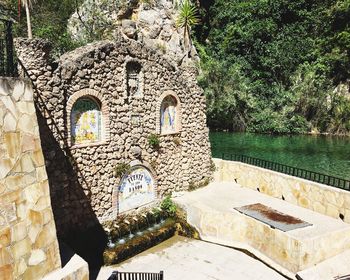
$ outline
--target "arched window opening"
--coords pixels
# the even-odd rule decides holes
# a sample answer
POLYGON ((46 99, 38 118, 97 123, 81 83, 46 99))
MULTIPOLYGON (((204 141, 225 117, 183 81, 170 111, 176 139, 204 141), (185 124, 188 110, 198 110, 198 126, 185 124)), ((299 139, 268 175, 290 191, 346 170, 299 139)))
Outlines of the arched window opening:
POLYGON ((178 126, 179 128, 178 119, 178 103, 175 97, 174 97, 170 95, 164 98, 161 104, 161 108, 160 112, 161 116, 160 121, 161 122, 160 126, 160 130, 161 134, 165 134, 174 133, 178 132, 178 126))
POLYGON ((129 61, 126 66, 127 78, 127 87, 128 97, 138 97, 142 96, 141 77, 141 65, 137 62, 133 61, 129 61))
POLYGON ((71 115, 71 140, 72 144, 82 144, 89 143, 98 142, 102 140, 101 134, 102 126, 102 120, 101 105, 98 101, 91 97, 82 97, 77 100, 74 104, 72 108, 71 115))

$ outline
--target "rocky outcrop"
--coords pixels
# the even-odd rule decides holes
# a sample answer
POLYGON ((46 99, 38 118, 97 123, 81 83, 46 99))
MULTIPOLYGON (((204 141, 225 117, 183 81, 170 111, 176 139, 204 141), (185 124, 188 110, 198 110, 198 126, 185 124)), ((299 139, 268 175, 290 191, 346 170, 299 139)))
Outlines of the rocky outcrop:
POLYGON ((68 29, 72 37, 77 40, 85 40, 91 38, 91 34, 95 34, 99 38, 115 38, 119 32, 130 38, 143 43, 147 46, 158 51, 169 60, 175 61, 178 64, 195 62, 199 59, 196 51, 193 46, 189 47, 184 47, 183 29, 176 27, 176 19, 178 15, 178 1, 170 0, 153 0, 147 1, 131 0, 121 1, 119 4, 111 3, 115 1, 98 0, 94 5, 91 0, 86 0, 80 8, 79 12, 74 13, 69 21, 68 29), (100 27, 105 26, 105 28, 100 27))

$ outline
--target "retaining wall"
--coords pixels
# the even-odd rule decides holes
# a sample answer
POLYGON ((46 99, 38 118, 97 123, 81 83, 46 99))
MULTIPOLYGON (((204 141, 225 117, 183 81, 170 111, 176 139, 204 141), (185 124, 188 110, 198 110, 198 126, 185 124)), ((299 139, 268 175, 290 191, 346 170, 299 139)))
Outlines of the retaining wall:
POLYGON ((30 83, 19 79, 5 78, 0 78, 0 279, 40 279, 51 271, 58 269, 61 265, 55 226, 51 205, 49 187, 41 145, 37 120, 33 100, 33 91, 30 83))
POLYGON ((294 204, 334 218, 341 219, 350 224, 350 192, 314 182, 284 174, 239 162, 214 159, 217 170, 215 176, 215 181, 235 181, 242 186, 256 190, 276 198, 279 198, 294 204))

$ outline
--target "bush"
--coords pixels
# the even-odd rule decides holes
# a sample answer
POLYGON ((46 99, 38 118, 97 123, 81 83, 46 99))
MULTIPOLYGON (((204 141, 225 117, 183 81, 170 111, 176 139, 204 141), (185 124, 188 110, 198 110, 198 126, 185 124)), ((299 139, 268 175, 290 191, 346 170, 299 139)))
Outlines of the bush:
POLYGON ((125 163, 121 163, 117 165, 116 166, 114 170, 115 174, 115 177, 120 178, 125 174, 129 172, 130 170, 130 165, 125 163))
POLYGON ((170 195, 168 195, 161 203, 160 207, 163 211, 167 213, 167 215, 171 217, 175 217, 176 215, 177 208, 176 204, 172 201, 170 195))
POLYGON ((151 148, 152 147, 154 149, 159 149, 160 144, 160 140, 158 136, 159 135, 154 134, 150 134, 148 138, 148 142, 151 148))

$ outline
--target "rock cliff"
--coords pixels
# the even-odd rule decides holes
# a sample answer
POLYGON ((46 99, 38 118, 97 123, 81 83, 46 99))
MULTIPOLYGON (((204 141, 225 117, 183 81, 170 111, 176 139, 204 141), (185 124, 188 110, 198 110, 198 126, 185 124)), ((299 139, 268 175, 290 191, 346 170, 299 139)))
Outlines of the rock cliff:
POLYGON ((198 61, 197 53, 194 47, 186 48, 184 45, 184 32, 182 28, 177 28, 176 23, 176 19, 178 15, 179 0, 121 0, 117 1, 103 0, 85 0, 77 12, 73 14, 68 23, 68 29, 71 35, 74 39, 83 41, 101 39, 112 39, 117 37, 120 33, 124 36, 138 41, 153 49, 155 49, 162 53, 167 60, 173 61, 180 65, 186 63, 198 61))

